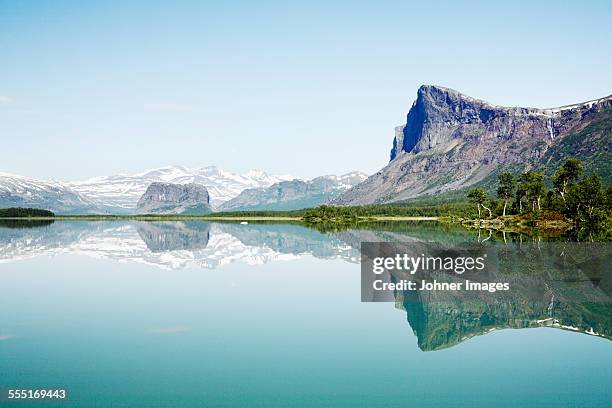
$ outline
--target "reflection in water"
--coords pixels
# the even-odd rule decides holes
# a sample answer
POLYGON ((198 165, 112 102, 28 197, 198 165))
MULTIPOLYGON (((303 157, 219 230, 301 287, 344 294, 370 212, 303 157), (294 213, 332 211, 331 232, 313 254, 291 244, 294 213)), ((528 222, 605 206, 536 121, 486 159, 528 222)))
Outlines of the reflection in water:
POLYGON ((35 219, 31 220, 23 219, 0 219, 0 228, 12 228, 16 229, 33 228, 37 228, 47 226, 53 224, 54 220, 43 220, 35 219))
POLYGON ((40 256, 67 253, 150 264, 166 269, 181 269, 191 266, 213 269, 234 262, 240 261, 252 265, 264 264, 271 261, 296 259, 306 254, 323 259, 344 259, 355 263, 359 261, 358 245, 354 248, 334 236, 326 235, 299 225, 285 224, 224 224, 195 221, 180 222, 84 221, 64 221, 39 229, 16 229, 0 228, 0 262, 8 262, 40 256))
MULTIPOLYGON (((122 261, 126 260, 154 265, 166 269, 180 269, 193 266, 212 269, 237 261, 252 265, 281 260, 292 260, 307 255, 322 259, 340 259, 354 263, 360 262, 360 242, 407 242, 416 254, 426 242, 451 247, 461 243, 479 241, 496 267, 491 278, 510 282, 514 290, 511 295, 503 292, 439 291, 395 293, 396 306, 406 312, 408 322, 418 338, 418 345, 423 350, 437 350, 453 346, 469 338, 503 328, 553 327, 612 338, 612 280, 607 262, 610 258, 609 245, 529 242, 516 237, 486 234, 484 242, 468 230, 435 223, 417 223, 363 224, 357 229, 325 233, 294 224, 254 224, 212 223, 196 221, 176 222, 148 222, 114 221, 108 222, 65 221, 38 225, 0 224, 0 262, 9 262, 43 255, 74 254, 122 261)), ((427 279, 462 279, 455 275, 447 276, 428 274, 427 279)))
POLYGON ((139 222, 136 227, 138 233, 150 251, 155 252, 182 250, 195 250, 204 249, 208 245, 210 234, 210 224, 204 222, 188 221, 186 222, 139 222))
MULTIPOLYGON (((553 327, 595 335, 612 339, 612 280, 607 263, 611 256, 610 245, 598 243, 512 243, 491 244, 486 247, 487 262, 493 265, 483 281, 510 283, 511 291, 488 292, 474 291, 408 291, 397 294, 396 306, 406 311, 408 321, 418 339, 419 347, 423 350, 438 350, 455 345, 474 336, 506 328, 553 327)), ((427 275, 427 280, 462 282, 467 276, 438 272, 427 275)))

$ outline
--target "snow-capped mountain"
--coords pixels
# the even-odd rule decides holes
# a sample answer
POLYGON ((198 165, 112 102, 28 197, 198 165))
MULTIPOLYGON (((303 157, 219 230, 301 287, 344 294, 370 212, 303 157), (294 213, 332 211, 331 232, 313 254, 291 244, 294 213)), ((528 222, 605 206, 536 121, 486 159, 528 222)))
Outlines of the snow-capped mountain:
POLYGON ((368 175, 362 172, 358 171, 354 171, 349 173, 338 176, 336 175, 330 175, 322 176, 323 178, 327 178, 335 180, 337 182, 336 189, 340 191, 347 190, 360 183, 367 179, 368 175))
POLYGON ((29 207, 47 209, 64 214, 89 213, 99 212, 99 210, 94 202, 84 197, 64 183, 56 181, 44 181, 12 174, 0 172, 0 208, 7 207, 29 207))
MULTIPOLYGON (((44 181, 0 172, 0 207, 30 207, 48 209, 58 214, 82 214, 93 213, 128 214, 135 213, 138 201, 150 185, 155 182, 179 184, 197 183, 207 188, 213 210, 219 209, 223 203, 237 197, 245 190, 261 190, 280 183, 305 183, 302 179, 288 175, 272 175, 260 170, 251 170, 243 174, 228 172, 213 166, 192 169, 180 166, 169 166, 132 174, 121 174, 97 177, 82 181, 44 181)), ((365 174, 358 172, 353 172, 340 176, 323 176, 312 180, 307 183, 317 181, 326 185, 335 191, 344 191, 366 178, 365 174)), ((312 205, 321 204, 313 200, 312 205)))
POLYGON ((181 184, 196 183, 205 186, 210 195, 213 208, 217 207, 222 203, 236 196, 246 189, 267 187, 280 181, 297 179, 296 177, 285 175, 271 175, 259 170, 252 170, 242 174, 237 174, 226 171, 213 166, 191 169, 180 166, 168 166, 133 174, 122 174, 98 177, 83 181, 70 182, 66 183, 72 189, 88 199, 105 207, 111 212, 129 212, 135 208, 138 201, 149 185, 154 182, 160 182, 181 184))

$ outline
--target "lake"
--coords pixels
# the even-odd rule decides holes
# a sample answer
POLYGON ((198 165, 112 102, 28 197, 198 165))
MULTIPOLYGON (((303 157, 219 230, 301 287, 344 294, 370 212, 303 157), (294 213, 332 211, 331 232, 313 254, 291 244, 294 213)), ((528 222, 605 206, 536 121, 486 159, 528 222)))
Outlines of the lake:
MULTIPOLYGON (((66 406, 168 407, 173 406, 383 406, 498 406, 574 406, 609 407, 612 403, 612 276, 608 244, 570 243, 523 236, 472 231, 434 222, 365 224, 349 229, 319 231, 299 224, 105 221, 58 221, 30 223, 3 222, 0 234, 0 388, 65 388, 70 394, 66 406), (495 254, 498 272, 523 291, 510 296, 500 294, 420 295, 397 293, 393 302, 361 302, 360 243, 382 241, 455 246, 469 241, 495 254)), ((29 406, 21 401, 13 406, 29 406)))

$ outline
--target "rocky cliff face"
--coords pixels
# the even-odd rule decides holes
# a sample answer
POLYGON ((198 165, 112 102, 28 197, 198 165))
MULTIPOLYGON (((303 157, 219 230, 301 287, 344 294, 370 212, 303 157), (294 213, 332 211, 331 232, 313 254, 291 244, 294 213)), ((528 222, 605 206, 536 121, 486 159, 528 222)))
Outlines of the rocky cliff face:
POLYGON ((204 186, 192 183, 188 184, 183 184, 161 183, 156 182, 149 185, 137 204, 137 212, 141 214, 205 214, 211 212, 209 195, 207 190, 204 186))
POLYGON ((436 194, 488 182, 501 170, 519 171, 531 168, 546 169, 570 156, 577 156, 600 173, 609 171, 612 119, 612 96, 579 104, 549 109, 543 109, 496 106, 447 88, 426 85, 419 88, 416 100, 408 113, 406 125, 396 127, 389 165, 357 186, 331 202, 340 205, 353 205, 399 201, 427 194, 436 194))
POLYGON ((247 189, 236 197, 226 202, 218 208, 222 211, 257 210, 289 210, 313 207, 326 203, 331 199, 366 179, 366 174, 359 172, 354 172, 339 176, 331 175, 318 177, 308 181, 297 180, 278 182, 267 188, 247 189))

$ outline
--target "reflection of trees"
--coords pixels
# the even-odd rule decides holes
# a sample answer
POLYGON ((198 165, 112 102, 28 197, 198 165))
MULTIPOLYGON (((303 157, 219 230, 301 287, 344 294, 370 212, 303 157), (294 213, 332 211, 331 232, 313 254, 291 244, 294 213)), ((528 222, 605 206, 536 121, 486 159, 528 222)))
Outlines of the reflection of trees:
POLYGON ((9 219, 0 219, 0 228, 26 229, 31 228, 35 228, 47 226, 53 224, 54 220, 31 220, 9 219))

